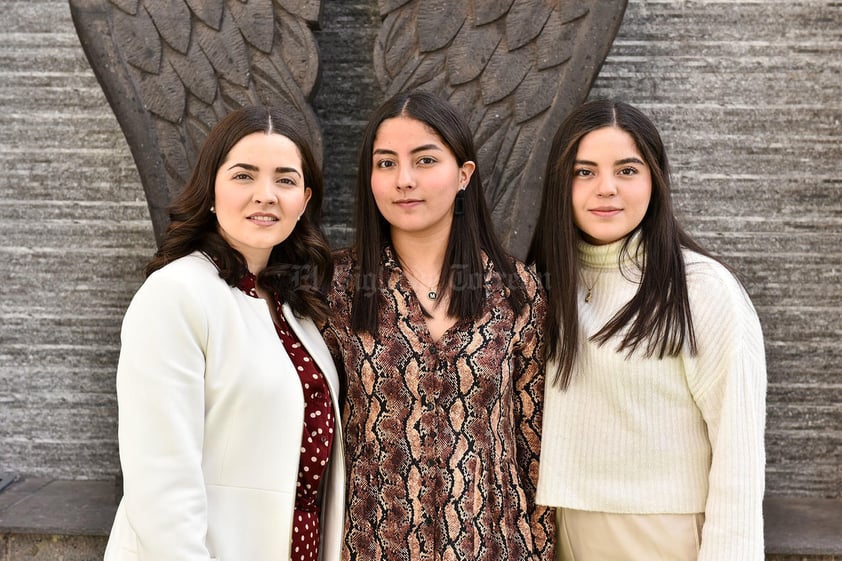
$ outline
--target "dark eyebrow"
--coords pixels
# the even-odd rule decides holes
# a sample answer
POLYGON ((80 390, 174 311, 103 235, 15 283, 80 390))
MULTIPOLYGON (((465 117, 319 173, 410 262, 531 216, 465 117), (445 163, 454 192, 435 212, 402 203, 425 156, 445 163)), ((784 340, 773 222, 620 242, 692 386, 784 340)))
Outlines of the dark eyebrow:
MULTIPOLYGON (((227 168, 230 170, 234 168, 239 167, 249 171, 255 172, 260 171, 258 167, 250 164, 242 163, 236 163, 227 168)), ((279 167, 275 168, 275 173, 294 173, 300 177, 302 177, 300 173, 296 168, 292 167, 279 167)))
MULTIPOLYGON (((441 147, 435 144, 427 144, 415 148, 411 150, 411 153, 416 153, 431 150, 436 150, 440 151, 443 149, 441 147)), ((383 154, 396 155, 396 151, 381 148, 381 149, 373 149, 373 155, 379 154, 383 154)))
POLYGON ((615 165, 621 165, 625 164, 634 163, 641 165, 645 165, 645 162, 636 157, 629 157, 617 161, 616 160, 615 165))
POLYGON ((427 144, 418 147, 412 150, 412 153, 414 153, 431 150, 441 150, 443 149, 439 146, 435 144, 427 144))
POLYGON ((296 168, 292 167, 278 167, 274 169, 276 173, 293 173, 301 177, 301 174, 296 168))
MULTIPOLYGON (((645 165, 645 162, 636 157, 629 157, 623 159, 617 160, 614 164, 615 166, 627 164, 631 163, 635 163, 641 165, 645 165)), ((587 165, 596 167, 598 165, 594 162, 585 160, 575 160, 574 164, 583 165, 587 165)))

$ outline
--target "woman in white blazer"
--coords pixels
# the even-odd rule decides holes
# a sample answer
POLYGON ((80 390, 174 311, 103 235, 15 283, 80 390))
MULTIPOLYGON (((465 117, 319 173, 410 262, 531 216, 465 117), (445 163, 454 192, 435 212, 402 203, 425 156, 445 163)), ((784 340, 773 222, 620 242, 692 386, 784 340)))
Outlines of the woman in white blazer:
POLYGON ((190 181, 171 207, 169 226, 158 252, 146 268, 147 279, 133 298, 124 319, 117 382, 120 456, 125 488, 105 553, 106 561, 209 561, 339 560, 344 514, 344 463, 338 401, 340 383, 330 355, 313 321, 327 317, 324 293, 333 272, 330 251, 320 226, 320 207, 323 194, 321 174, 307 143, 279 110, 251 106, 229 114, 210 133, 200 153, 190 181))

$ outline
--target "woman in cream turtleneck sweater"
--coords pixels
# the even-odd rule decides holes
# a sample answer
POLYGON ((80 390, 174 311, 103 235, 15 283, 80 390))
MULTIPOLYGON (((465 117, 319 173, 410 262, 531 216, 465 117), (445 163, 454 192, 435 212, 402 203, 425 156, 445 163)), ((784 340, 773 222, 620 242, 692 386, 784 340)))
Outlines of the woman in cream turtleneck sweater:
POLYGON ((575 109, 558 130, 550 152, 541 212, 528 259, 535 262, 549 294, 545 333, 548 363, 544 420, 537 502, 557 508, 559 560, 592 561, 632 560, 761 561, 763 557, 764 434, 766 374, 763 338, 757 315, 743 287, 731 272, 691 239, 676 221, 671 204, 669 169, 663 143, 653 123, 639 110, 622 102, 594 101, 575 109))

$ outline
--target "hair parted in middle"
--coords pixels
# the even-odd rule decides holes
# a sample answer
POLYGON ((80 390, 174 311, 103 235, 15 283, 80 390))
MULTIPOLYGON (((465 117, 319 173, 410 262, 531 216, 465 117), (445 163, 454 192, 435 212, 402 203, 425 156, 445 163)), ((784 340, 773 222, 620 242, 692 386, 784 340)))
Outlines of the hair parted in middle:
MULTIPOLYGON (((359 154, 354 212, 355 226, 354 248, 357 255, 357 265, 351 322, 354 329, 372 333, 376 331, 379 300, 377 283, 370 280, 380 278, 382 250, 392 242, 390 226, 377 207, 371 185, 373 145, 380 125, 389 118, 407 117, 421 122, 439 137, 454 156, 459 167, 468 161, 477 162, 472 133, 464 119, 450 103, 437 95, 421 90, 415 90, 397 94, 385 102, 374 112, 365 128, 359 154)), ((508 299, 514 310, 519 311, 526 303, 525 289, 515 270, 514 260, 505 251, 494 232, 480 177, 480 171, 477 167, 462 194, 461 213, 454 215, 439 282, 439 291, 451 289, 448 314, 459 319, 474 319, 481 312, 484 300, 484 283, 475 281, 483 277, 482 251, 494 264, 509 291, 508 299)))
POLYGON ((582 238, 574 222, 572 191, 575 162, 580 142, 588 133, 607 127, 617 127, 630 135, 651 173, 652 187, 649 205, 642 221, 625 239, 620 256, 628 255, 631 241, 639 235, 642 252, 633 256, 642 272, 640 285, 634 297, 590 339, 603 344, 628 326, 616 350, 632 353, 641 346, 647 356, 677 356, 686 340, 693 354, 697 351, 689 303, 682 247, 706 256, 713 257, 686 233, 675 216, 671 199, 670 169, 664 144, 654 123, 638 109, 622 101, 596 100, 584 103, 571 112, 555 134, 548 157, 540 212, 527 258, 527 262, 534 263, 548 293, 548 303, 545 321, 546 359, 559 363, 554 381, 563 389, 568 386, 580 342, 577 299, 579 276, 577 244, 582 238))
POLYGON ((282 135, 294 143, 301 158, 304 186, 310 188, 311 196, 304 213, 287 239, 273 248, 266 268, 258 274, 257 283, 272 293, 276 292, 297 314, 318 320, 327 317, 329 309, 324 298, 333 274, 333 263, 331 251, 321 226, 321 206, 324 194, 322 172, 312 152, 309 142, 292 119, 280 107, 248 106, 225 115, 210 131, 199 153, 190 180, 170 205, 170 222, 158 251, 146 267, 146 276, 168 263, 196 251, 201 251, 213 259, 219 269, 219 274, 230 286, 239 281, 248 271, 245 257, 227 243, 219 232, 216 217, 211 210, 214 203, 216 174, 230 151, 242 138, 257 132, 282 135))

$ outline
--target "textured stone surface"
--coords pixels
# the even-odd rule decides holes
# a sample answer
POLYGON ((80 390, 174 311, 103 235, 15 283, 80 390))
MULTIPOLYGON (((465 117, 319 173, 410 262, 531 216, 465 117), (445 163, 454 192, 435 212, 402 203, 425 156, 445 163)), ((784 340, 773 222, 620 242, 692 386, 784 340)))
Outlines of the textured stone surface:
POLYGON ((766 550, 768 554, 783 555, 825 555, 830 554, 842 557, 842 501, 833 499, 793 498, 767 497, 764 504, 766 550))
POLYGON ((323 205, 327 230, 334 247, 348 245, 352 239, 353 194, 359 141, 369 115, 383 100, 383 92, 374 74, 372 53, 379 23, 377 2, 329 2, 323 2, 320 30, 315 33, 321 53, 321 82, 332 86, 319 88, 313 102, 314 109, 322 125, 324 152, 325 200, 323 205))
MULTIPOLYGON (((757 0, 709 1, 629 1, 626 17, 590 97, 618 96, 640 106, 657 120, 670 151, 676 187, 676 205, 692 233, 741 272, 764 325, 769 368, 767 489, 774 495, 842 498, 842 176, 842 8, 838 2, 757 0)), ((142 279, 142 268, 155 246, 142 188, 127 145, 83 54, 65 0, 3 0, 4 27, 0 31, 0 309, 0 470, 47 477, 108 479, 118 471, 114 382, 121 314, 142 279)), ((322 125, 327 183, 326 219, 332 242, 339 247, 350 239, 351 197, 358 139, 368 115, 383 97, 372 71, 372 46, 379 24, 376 1, 324 2, 321 28, 315 34, 320 46, 322 83, 332 87, 318 89, 313 107, 322 125)), ((23 542, 6 536, 3 551, 23 542)))
POLYGON ((0 495, 0 533, 22 533, 71 535, 107 536, 112 526, 118 503, 116 484, 106 481, 57 480, 42 478, 21 478, 3 491, 0 495))
POLYGON ((102 561, 107 538, 99 536, 76 536, 54 535, 24 534, 0 534, 0 561, 102 561))

